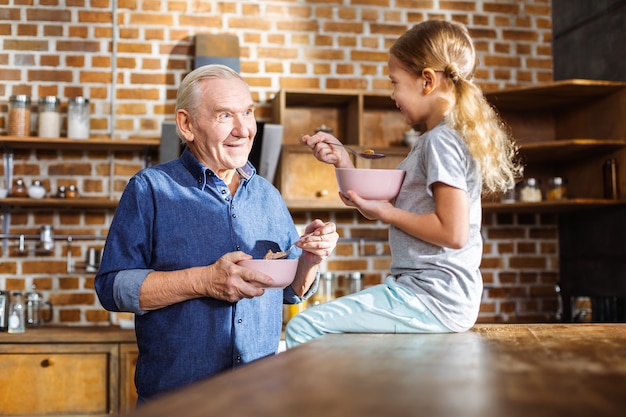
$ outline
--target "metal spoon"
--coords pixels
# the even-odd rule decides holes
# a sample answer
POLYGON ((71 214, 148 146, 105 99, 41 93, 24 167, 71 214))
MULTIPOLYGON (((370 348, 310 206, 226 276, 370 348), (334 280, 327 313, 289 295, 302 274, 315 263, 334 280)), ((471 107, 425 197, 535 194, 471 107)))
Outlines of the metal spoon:
POLYGON ((268 252, 264 257, 265 260, 282 259, 287 258, 292 250, 296 247, 296 243, 301 240, 311 236, 315 233, 313 232, 311 233, 305 234, 301 236, 298 240, 292 243, 289 248, 285 251, 276 252, 268 251, 268 252))
POLYGON ((378 159, 386 157, 386 154, 376 153, 373 150, 369 149, 363 152, 359 152, 343 144, 335 143, 328 143, 329 145, 334 146, 340 146, 350 152, 354 155, 365 159, 378 159))

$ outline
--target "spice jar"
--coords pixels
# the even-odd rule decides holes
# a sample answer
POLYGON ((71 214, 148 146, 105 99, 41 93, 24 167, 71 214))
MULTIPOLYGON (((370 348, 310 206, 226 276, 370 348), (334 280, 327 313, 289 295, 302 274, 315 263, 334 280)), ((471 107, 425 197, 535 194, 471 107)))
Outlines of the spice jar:
POLYGON ((66 187, 64 186, 59 186, 57 192, 56 197, 59 198, 66 198, 66 187))
POLYGON ((30 132, 30 97, 26 95, 14 95, 10 97, 8 105, 8 119, 7 134, 10 136, 28 136, 30 132))
POLYGON ((34 180, 32 184, 28 188, 27 192, 29 197, 33 198, 38 199, 44 198, 46 194, 46 190, 39 180, 34 180))
POLYGON ((540 180, 533 178, 528 178, 523 181, 520 191, 520 201, 525 202, 540 202, 542 199, 542 195, 540 187, 540 180))
POLYGON ((566 198, 567 191, 566 182, 563 178, 559 177, 555 177, 548 180, 548 184, 546 192, 546 200, 560 200, 566 198))
POLYGON ((76 186, 72 184, 70 185, 69 185, 66 191, 66 198, 70 199, 77 198, 78 196, 78 190, 76 186))
POLYGON ((69 100, 68 107, 68 132, 67 134, 68 138, 77 139, 88 139, 90 134, 89 115, 90 117, 89 101, 86 97, 75 97, 69 100))
POLYGON ((28 192, 27 193, 27 188, 22 178, 19 179, 16 179, 13 184, 10 195, 13 197, 17 197, 19 198, 26 197, 28 192))
POLYGON ((46 96, 39 99, 38 114, 38 136, 48 138, 56 138, 60 137, 60 113, 59 109, 60 101, 56 96, 46 96))

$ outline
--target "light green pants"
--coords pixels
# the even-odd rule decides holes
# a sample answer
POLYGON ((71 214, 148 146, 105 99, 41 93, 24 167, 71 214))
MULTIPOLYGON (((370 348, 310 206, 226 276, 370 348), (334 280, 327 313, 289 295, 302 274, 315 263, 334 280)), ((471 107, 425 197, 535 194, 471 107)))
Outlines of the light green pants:
POLYGON ((388 277, 383 284, 373 286, 359 292, 338 298, 307 309, 290 319, 285 330, 286 345, 288 349, 305 342, 309 341, 326 333, 447 333, 451 331, 442 324, 411 291, 397 284, 393 277, 388 277))

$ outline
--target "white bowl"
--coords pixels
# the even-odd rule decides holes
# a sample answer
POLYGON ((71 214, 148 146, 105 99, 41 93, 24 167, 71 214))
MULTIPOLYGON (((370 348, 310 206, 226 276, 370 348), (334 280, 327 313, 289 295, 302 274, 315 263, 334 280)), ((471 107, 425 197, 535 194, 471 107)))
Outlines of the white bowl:
POLYGON ((238 262, 239 265, 256 270, 272 277, 275 281, 271 288, 285 288, 293 282, 297 268, 298 263, 298 259, 276 259, 272 260, 254 259, 238 262))
POLYGON ((348 190, 353 190, 363 198, 370 200, 391 200, 395 198, 399 192, 405 175, 405 171, 398 169, 371 169, 349 168, 338 168, 335 170, 339 188, 342 194, 346 194, 348 190))

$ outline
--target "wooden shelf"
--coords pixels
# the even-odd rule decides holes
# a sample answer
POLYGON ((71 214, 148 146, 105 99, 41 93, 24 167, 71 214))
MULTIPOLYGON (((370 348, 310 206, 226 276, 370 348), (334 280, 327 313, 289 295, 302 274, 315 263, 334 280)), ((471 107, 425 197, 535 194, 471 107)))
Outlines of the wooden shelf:
POLYGON ((625 82, 572 79, 540 84, 526 87, 516 87, 489 92, 485 92, 486 99, 497 107, 499 111, 536 111, 544 109, 556 109, 586 103, 593 99, 609 95, 623 90, 626 85, 625 82))
POLYGON ((614 139, 570 139, 545 142, 528 143, 520 144, 520 152, 523 156, 526 162, 536 163, 559 160, 572 160, 580 158, 585 158, 591 155, 611 152, 611 151, 626 147, 626 140, 614 139))
POLYGON ((581 199, 569 199, 534 202, 497 203, 489 202, 483 202, 482 207, 484 212, 559 212, 576 211, 611 206, 626 205, 626 200, 590 199, 579 198, 581 199))
POLYGON ((118 202, 119 201, 103 197, 89 198, 91 197, 83 197, 67 199, 57 198, 45 198, 41 199, 25 198, 17 198, 9 197, 0 199, 0 206, 9 206, 13 208, 17 208, 21 207, 26 208, 51 208, 55 209, 59 208, 64 209, 85 209, 89 208, 100 209, 109 209, 117 207, 118 202))
POLYGON ((18 149, 71 149, 94 150, 152 150, 158 149, 160 143, 158 138, 139 138, 122 140, 120 139, 100 138, 80 139, 56 138, 24 137, 8 136, 0 136, 0 144, 6 148, 7 147, 18 149))

